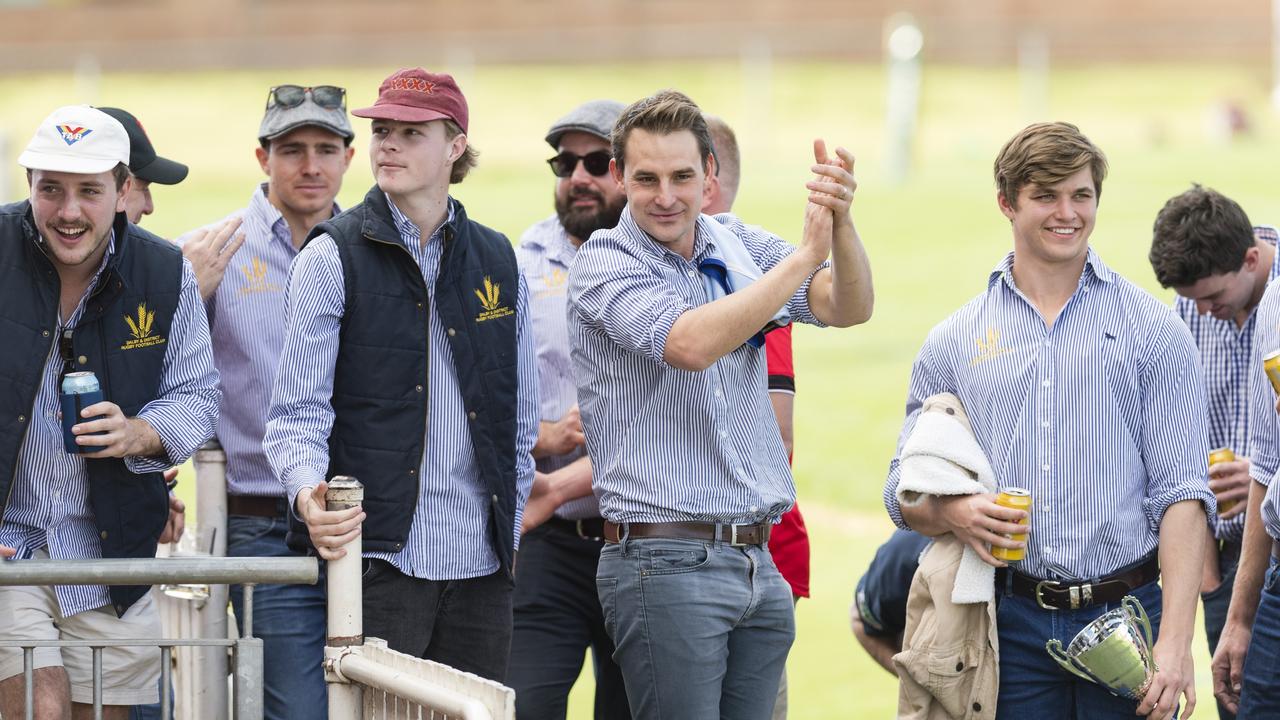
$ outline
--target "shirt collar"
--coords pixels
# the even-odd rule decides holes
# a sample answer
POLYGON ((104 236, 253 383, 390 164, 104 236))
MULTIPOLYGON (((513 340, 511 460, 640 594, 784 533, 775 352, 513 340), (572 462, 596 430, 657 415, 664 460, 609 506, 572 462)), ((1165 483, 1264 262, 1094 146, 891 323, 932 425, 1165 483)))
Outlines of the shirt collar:
MULTIPOLYGON (((398 208, 389 195, 383 193, 389 208, 395 225, 403 243, 408 245, 421 241, 421 229, 398 208)), ((439 236, 444 227, 453 222, 455 218, 455 201, 452 197, 448 197, 446 202, 447 210, 447 215, 445 219, 428 237, 428 242, 439 236)))
MULTIPOLYGON (((1101 259, 1092 247, 1087 248, 1086 263, 1080 279, 1078 287, 1083 287, 1090 284, 1095 280, 1110 283, 1114 282, 1114 273, 1101 259)), ((988 281, 988 289, 997 279, 1008 275, 1012 284, 1011 270, 1013 266, 1015 253, 1011 250, 990 273, 988 281)))
MULTIPOLYGON (((248 212, 256 216, 263 222, 263 226, 270 229, 272 236, 289 246, 293 247, 293 240, 288 224, 280 210, 269 200, 269 182, 263 182, 255 190, 251 197, 248 208, 248 212)), ((333 204, 331 217, 338 215, 341 211, 336 200, 333 204)))
MULTIPOLYGON (((1270 243, 1274 248, 1280 240, 1280 232, 1274 226, 1258 226, 1254 228, 1254 238, 1270 243)), ((1280 251, 1275 253, 1268 280, 1269 281, 1276 279, 1280 274, 1280 251)))
MULTIPOLYGON (((628 203, 623 211, 617 228, 622 235, 630 239, 653 255, 660 258, 666 255, 679 256, 654 239, 638 225, 633 216, 628 203)), ((710 242, 711 232, 703 223, 715 221, 705 215, 699 215, 696 222, 694 233, 694 244, 690 262, 696 263, 714 245, 710 242)))
POLYGON ((534 232, 530 233, 523 242, 525 246, 567 267, 571 264, 576 254, 577 248, 573 243, 557 216, 553 215, 540 223, 534 232))

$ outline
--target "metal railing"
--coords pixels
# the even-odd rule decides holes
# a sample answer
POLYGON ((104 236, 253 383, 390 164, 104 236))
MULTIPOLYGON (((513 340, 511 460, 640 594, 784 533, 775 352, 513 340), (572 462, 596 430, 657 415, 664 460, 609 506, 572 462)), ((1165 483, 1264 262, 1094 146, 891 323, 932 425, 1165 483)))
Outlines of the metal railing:
MULTIPOLYGON (((195 604, 160 593, 165 635, 196 634, 202 637, 167 637, 159 639, 31 641, 0 639, 0 647, 23 648, 27 719, 33 718, 34 647, 90 648, 93 662, 95 720, 102 718, 102 650, 107 647, 158 646, 161 657, 161 717, 195 720, 221 720, 227 716, 227 648, 232 651, 230 714, 234 720, 260 720, 263 716, 263 651, 261 639, 253 638, 253 591, 256 584, 316 583, 319 570, 316 558, 260 558, 207 556, 225 554, 226 531, 225 456, 215 441, 196 453, 197 495, 196 522, 198 554, 151 559, 33 560, 0 563, 0 585, 159 585, 173 596, 188 588, 195 604), (243 638, 230 638, 226 612, 228 584, 244 585, 243 638), (190 705, 171 716, 170 688, 173 655, 191 652, 177 664, 179 698, 190 705)), ((389 650, 384 640, 363 637, 361 542, 359 536, 345 547, 346 556, 327 564, 327 638, 324 663, 331 720, 375 719, 436 720, 514 720, 514 691, 501 684, 440 664, 389 650)), ((326 499, 330 510, 353 507, 363 500, 363 487, 353 478, 334 477, 326 499)))
MULTIPOLYGON (((261 720, 263 710, 262 673, 262 640, 252 637, 252 588, 259 583, 293 583, 314 584, 318 578, 318 561, 314 558, 237 558, 189 557, 184 558, 65 560, 30 560, 0 563, 0 585, 20 586, 75 585, 150 585, 162 583, 200 584, 243 584, 245 591, 244 637, 236 639, 218 638, 140 638, 116 640, 0 640, 0 646, 22 648, 24 660, 25 719, 32 720, 34 711, 34 651, 36 647, 89 647, 92 653, 93 681, 93 713, 95 720, 102 719, 102 650, 108 647, 157 646, 161 654, 161 687, 169 687, 171 654, 176 647, 232 648, 234 660, 233 680, 234 716, 237 720, 261 720)), ((169 693, 161 692, 162 717, 169 717, 169 693)))

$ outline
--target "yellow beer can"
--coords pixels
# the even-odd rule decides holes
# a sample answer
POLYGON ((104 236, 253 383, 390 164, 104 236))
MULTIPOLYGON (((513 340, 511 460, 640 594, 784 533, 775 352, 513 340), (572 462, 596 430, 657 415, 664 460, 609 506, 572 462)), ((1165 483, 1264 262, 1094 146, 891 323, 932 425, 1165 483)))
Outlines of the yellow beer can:
POLYGON ((1280 395, 1280 349, 1272 351, 1263 357, 1264 370, 1275 391, 1280 395))
MULTIPOLYGON (((1029 517, 1032 504, 1032 497, 1030 491, 1022 488, 1010 487, 1001 491, 996 498, 996 504, 1004 507, 1025 510, 1029 516, 1019 522, 1023 525, 1029 525, 1029 517)), ((991 550, 992 556, 999 560, 1009 562, 1022 560, 1025 556, 1025 548, 1017 548, 1009 549, 993 546, 991 550)), ((1024 533, 1004 536, 1012 540, 1026 543, 1028 533, 1024 533)))
MULTIPOLYGON (((1208 464, 1210 468, 1219 463, 1230 462, 1235 460, 1234 452, 1229 448, 1224 447, 1211 450, 1208 455, 1208 464)), ((1239 502, 1234 499, 1218 503, 1218 514, 1224 514, 1236 505, 1239 502)), ((1277 382, 1273 376, 1272 383, 1277 382)), ((1267 372, 1271 377, 1271 370, 1267 372)))

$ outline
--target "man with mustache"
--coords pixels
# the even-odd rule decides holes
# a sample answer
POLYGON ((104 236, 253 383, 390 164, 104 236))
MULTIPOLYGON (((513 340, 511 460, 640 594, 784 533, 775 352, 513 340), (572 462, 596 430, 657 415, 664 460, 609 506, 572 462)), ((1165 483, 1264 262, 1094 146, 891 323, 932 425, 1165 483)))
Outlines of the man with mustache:
MULTIPOLYGON (((27 170, 31 199, 0 207, 0 319, 5 343, 0 348, 0 373, 9 389, 0 396, 0 514, 0 556, 21 558, 152 558, 166 522, 168 501, 162 470, 181 463, 214 433, 220 392, 194 272, 175 247, 130 223, 124 211, 131 184, 128 135, 117 120, 88 106, 66 106, 46 117, 18 160, 27 170), (59 389, 66 374, 93 371, 105 400, 85 407, 72 431, 79 453, 65 451, 59 389)), ((146 586, 0 587, 0 638, 37 641, 98 638, 107 644, 99 665, 87 648, 37 648, 34 652, 34 718, 88 717, 99 672, 106 719, 127 718, 129 705, 156 702, 160 667, 156 648, 115 647, 113 640, 160 637, 159 619, 146 586)), ((24 655, 20 648, 1 648, 0 713, 9 718, 23 717, 25 709, 24 655)))
POLYGON ((615 227, 626 201, 620 186, 609 176, 610 132, 624 105, 613 100, 594 100, 577 107, 552 125, 545 140, 558 153, 548 161, 556 180, 554 198, 556 214, 532 226, 523 235, 516 255, 531 292, 530 311, 537 345, 541 415, 538 443, 532 448, 538 471, 524 517, 522 546, 514 602, 514 631, 508 684, 516 690, 518 717, 544 719, 565 718, 568 692, 580 674, 585 649, 591 647, 596 681, 595 718, 630 718, 621 672, 612 659, 614 646, 605 629, 602 610, 595 589, 595 576, 604 534, 599 504, 591 490, 591 461, 585 452, 566 326, 566 286, 569 267, 577 250, 595 231, 615 227))

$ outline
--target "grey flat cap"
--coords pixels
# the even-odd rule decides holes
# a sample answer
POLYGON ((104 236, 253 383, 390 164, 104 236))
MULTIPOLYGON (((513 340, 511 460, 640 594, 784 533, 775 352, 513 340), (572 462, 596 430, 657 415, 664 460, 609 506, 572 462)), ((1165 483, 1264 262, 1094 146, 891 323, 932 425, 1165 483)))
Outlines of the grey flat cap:
POLYGON ((558 150, 561 137, 568 132, 583 132, 600 138, 606 142, 610 141, 613 127, 625 107, 623 103, 613 100, 599 99, 586 102, 568 113, 552 125, 545 139, 552 148, 558 150))
POLYGON ((355 137, 348 118, 345 106, 345 98, 342 107, 327 108, 317 104, 314 100, 310 89, 307 89, 302 102, 289 108, 271 101, 266 111, 259 128, 259 140, 273 140, 295 129, 305 126, 316 126, 334 133, 348 141, 355 137))

